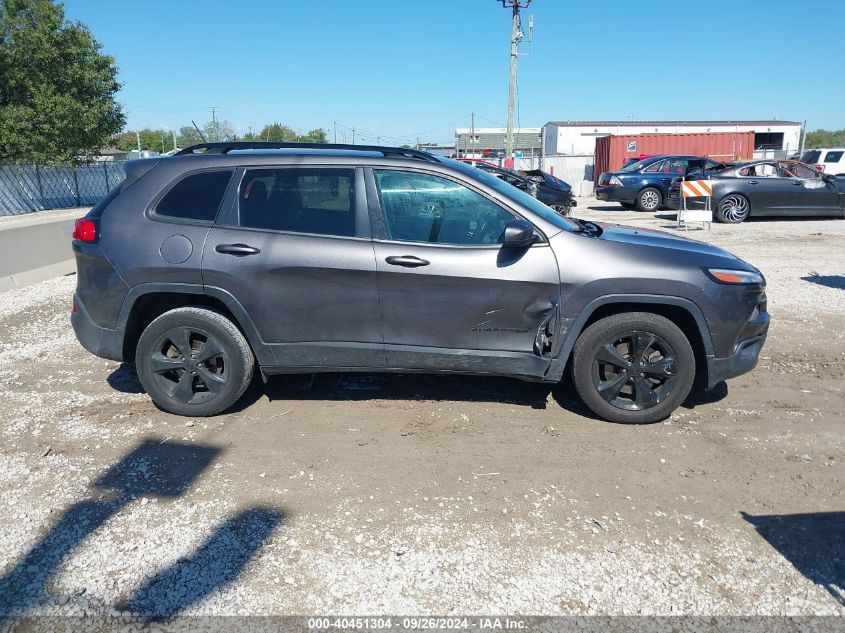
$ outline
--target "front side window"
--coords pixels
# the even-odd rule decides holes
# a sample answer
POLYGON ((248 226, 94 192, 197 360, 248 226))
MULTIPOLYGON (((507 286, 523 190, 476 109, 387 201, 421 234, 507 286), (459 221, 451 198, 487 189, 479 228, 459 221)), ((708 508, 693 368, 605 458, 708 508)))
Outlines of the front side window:
POLYGON ((461 245, 491 245, 501 243, 505 226, 515 216, 492 201, 456 182, 435 175, 395 170, 374 170, 377 185, 390 239, 400 241, 461 245))
POLYGON ((274 169, 250 169, 245 172, 239 191, 239 226, 251 228, 339 236, 354 236, 356 232, 355 213, 354 170, 341 168, 278 168, 274 169))
POLYGON ((813 180, 820 179, 820 174, 813 168, 798 162, 785 162, 780 164, 780 169, 782 177, 795 178, 809 180, 813 180))
POLYGON ((175 184, 158 203, 155 210, 155 215, 188 220, 213 221, 216 216, 228 184, 234 171, 230 169, 226 170, 200 172, 189 175, 175 184))

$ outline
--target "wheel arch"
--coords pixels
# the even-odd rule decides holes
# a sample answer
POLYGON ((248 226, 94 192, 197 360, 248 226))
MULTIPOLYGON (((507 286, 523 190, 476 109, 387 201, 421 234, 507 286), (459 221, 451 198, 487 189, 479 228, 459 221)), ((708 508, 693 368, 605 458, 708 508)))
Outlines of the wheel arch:
POLYGON ((209 308, 222 314, 232 321, 244 335, 260 365, 275 365, 275 359, 271 349, 262 340, 254 324, 244 308, 231 294, 219 288, 192 284, 153 283, 134 286, 125 298, 118 317, 117 327, 124 330, 123 345, 123 360, 133 361, 137 344, 141 334, 150 322, 162 314, 175 308, 189 306, 209 308))
POLYGON ((549 379, 560 380, 570 360, 576 340, 585 329, 602 318, 625 312, 649 312, 665 317, 677 325, 690 341, 696 360, 695 380, 698 385, 706 384, 708 375, 708 358, 713 356, 714 350, 708 326, 703 314, 698 306, 692 301, 682 297, 658 295, 624 295, 620 294, 596 298, 586 306, 565 333, 559 356, 552 362, 548 374, 549 379))

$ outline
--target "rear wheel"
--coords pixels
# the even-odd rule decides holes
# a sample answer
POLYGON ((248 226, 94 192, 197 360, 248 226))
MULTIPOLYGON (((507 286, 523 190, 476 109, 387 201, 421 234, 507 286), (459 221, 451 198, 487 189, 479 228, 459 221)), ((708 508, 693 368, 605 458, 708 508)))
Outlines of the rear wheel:
POLYGON ((664 317, 650 313, 623 313, 599 320, 584 331, 577 340, 573 352, 572 373, 575 387, 585 404, 598 416, 608 421, 626 423, 650 423, 665 419, 685 400, 692 386, 695 372, 695 358, 689 341, 676 325, 664 317))
POLYGON ((658 189, 651 187, 647 187, 638 193, 636 199, 636 207, 640 210, 646 212, 653 212, 658 210, 662 203, 662 195, 658 189))
POLYGON ((729 194, 719 202, 716 214, 716 218, 719 222, 726 223, 741 223, 748 217, 750 210, 750 205, 748 199, 739 194, 729 194))
POLYGON ((190 306, 169 311, 152 321, 140 336, 136 352, 136 364, 139 380, 154 402, 163 409, 174 414, 190 416, 208 416, 217 414, 234 404, 241 396, 251 380, 254 366, 254 358, 246 338, 231 321, 219 313, 190 306))

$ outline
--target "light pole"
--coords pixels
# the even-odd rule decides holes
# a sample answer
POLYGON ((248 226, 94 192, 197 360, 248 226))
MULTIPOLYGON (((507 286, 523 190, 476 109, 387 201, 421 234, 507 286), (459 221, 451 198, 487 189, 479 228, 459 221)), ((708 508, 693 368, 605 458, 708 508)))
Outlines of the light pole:
POLYGON ((519 44, 524 35, 521 29, 520 9, 528 7, 532 0, 499 0, 504 8, 512 8, 512 20, 509 81, 508 110, 505 159, 513 159, 514 149, 513 123, 515 104, 515 96, 517 76, 517 63, 519 52, 519 44))

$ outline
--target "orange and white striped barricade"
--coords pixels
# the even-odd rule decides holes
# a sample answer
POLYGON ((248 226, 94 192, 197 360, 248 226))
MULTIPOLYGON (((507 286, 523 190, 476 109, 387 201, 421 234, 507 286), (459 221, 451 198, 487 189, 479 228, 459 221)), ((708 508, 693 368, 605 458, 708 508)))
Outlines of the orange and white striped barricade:
POLYGON ((709 230, 713 212, 711 207, 713 181, 707 180, 682 180, 680 184, 681 206, 677 215, 678 229, 683 224, 690 222, 699 222, 706 223, 709 230), (687 203, 688 198, 699 199, 704 198, 704 208, 696 209, 692 209, 688 208, 687 203))

